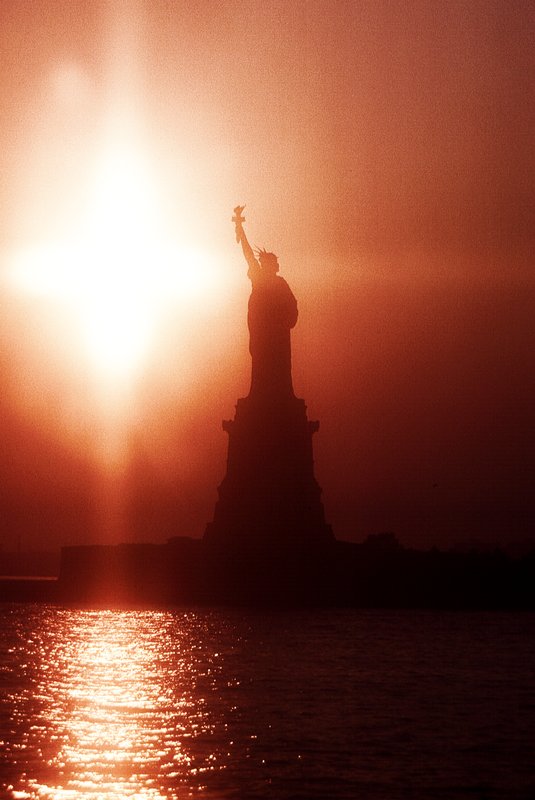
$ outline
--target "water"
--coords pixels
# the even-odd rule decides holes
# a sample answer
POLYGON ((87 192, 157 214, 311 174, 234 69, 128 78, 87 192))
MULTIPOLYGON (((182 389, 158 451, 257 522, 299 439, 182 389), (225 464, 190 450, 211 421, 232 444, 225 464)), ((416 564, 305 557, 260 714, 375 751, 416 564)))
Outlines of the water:
POLYGON ((535 798, 535 614, 338 611, 79 611, 48 606, 0 605, 0 797, 98 800, 198 798, 368 800, 475 798, 509 800, 535 798))

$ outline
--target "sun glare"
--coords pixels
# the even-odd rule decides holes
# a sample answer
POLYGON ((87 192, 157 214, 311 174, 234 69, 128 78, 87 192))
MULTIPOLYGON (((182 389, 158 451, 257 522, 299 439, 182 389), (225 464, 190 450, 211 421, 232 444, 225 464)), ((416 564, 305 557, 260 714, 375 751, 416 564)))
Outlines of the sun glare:
POLYGON ((203 304, 220 292, 221 277, 208 253, 189 247, 182 247, 167 236, 162 225, 164 215, 149 164, 140 148, 113 142, 103 153, 95 168, 88 210, 78 229, 68 240, 20 251, 12 258, 10 274, 11 284, 22 291, 68 304, 75 312, 88 356, 95 367, 108 378, 126 378, 142 367, 148 355, 159 316, 172 304, 181 306, 183 324, 194 317, 194 300, 202 298, 203 304))

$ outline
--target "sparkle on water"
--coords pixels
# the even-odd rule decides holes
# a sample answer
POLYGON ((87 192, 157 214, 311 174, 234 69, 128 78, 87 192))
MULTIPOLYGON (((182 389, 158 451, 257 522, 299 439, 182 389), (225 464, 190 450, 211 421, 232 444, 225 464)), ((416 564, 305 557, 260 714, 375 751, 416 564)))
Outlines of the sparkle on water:
POLYGON ((198 635, 205 624, 199 619, 197 635, 195 615, 184 615, 183 624, 175 625, 170 614, 162 613, 88 611, 79 613, 64 612, 69 616, 68 639, 57 639, 51 631, 35 632, 36 673, 41 679, 20 695, 16 717, 26 718, 30 707, 34 708, 32 723, 12 751, 37 747, 46 768, 39 771, 50 776, 47 782, 29 777, 22 781, 22 787, 11 787, 12 798, 40 798, 66 800, 82 796, 88 800, 113 800, 144 797, 148 800, 163 800, 170 795, 161 793, 158 783, 187 783, 190 791, 203 790, 203 774, 222 768, 218 753, 212 749, 210 740, 214 723, 208 715, 202 689, 209 691, 218 668, 218 653, 205 651, 198 635))

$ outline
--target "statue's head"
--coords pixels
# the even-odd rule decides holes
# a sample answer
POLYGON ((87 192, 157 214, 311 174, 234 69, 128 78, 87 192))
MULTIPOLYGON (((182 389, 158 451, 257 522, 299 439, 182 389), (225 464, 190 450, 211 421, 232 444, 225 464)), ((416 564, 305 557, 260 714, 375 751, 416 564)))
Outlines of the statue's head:
POLYGON ((268 252, 264 249, 257 249, 257 257, 260 264, 261 268, 267 272, 275 274, 279 271, 278 257, 274 253, 268 252))

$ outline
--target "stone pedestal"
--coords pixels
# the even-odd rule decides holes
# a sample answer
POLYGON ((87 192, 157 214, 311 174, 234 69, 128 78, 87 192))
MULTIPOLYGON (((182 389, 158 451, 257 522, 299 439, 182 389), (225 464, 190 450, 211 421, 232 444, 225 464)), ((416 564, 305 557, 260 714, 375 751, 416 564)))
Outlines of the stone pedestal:
POLYGON ((335 540, 325 518, 320 488, 314 476, 312 438, 320 423, 307 420, 305 402, 292 395, 273 397, 252 395, 238 400, 234 420, 224 421, 223 426, 229 437, 226 475, 218 489, 219 497, 215 507, 214 519, 206 528, 204 542, 212 548, 227 553, 237 550, 241 553, 280 554, 292 551, 309 553, 323 549, 335 540))

